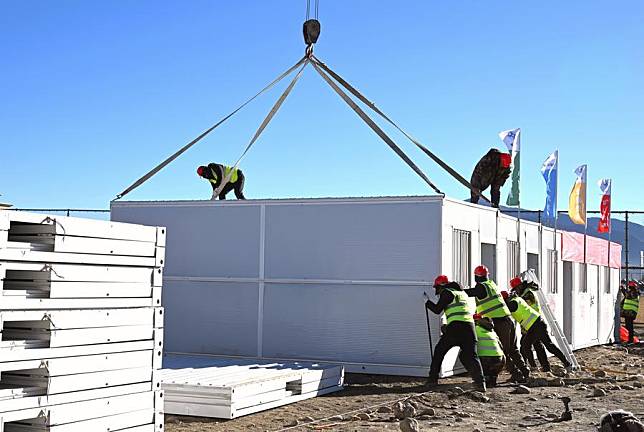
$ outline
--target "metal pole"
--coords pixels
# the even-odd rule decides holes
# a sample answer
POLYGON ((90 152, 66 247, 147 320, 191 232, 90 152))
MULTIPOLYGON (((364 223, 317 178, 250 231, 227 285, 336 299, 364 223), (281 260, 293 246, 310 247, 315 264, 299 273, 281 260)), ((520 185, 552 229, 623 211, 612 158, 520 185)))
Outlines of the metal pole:
POLYGON ((629 212, 625 210, 625 239, 624 243, 625 255, 625 278, 628 282, 629 278, 629 237, 628 233, 629 225, 629 212))
POLYGON ((425 304, 429 299, 426 293, 427 292, 423 292, 423 296, 425 300, 425 303, 423 303, 424 311, 425 309, 426 320, 428 335, 429 344, 430 358, 430 365, 432 361, 433 363, 433 343, 431 333, 429 314, 428 310, 425 304))

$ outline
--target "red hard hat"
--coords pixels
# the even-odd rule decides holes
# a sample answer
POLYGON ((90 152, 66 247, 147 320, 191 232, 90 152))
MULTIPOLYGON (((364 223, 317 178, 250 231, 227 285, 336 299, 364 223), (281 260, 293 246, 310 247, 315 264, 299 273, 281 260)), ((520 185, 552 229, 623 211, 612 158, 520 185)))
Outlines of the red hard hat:
POLYGON ((511 164, 511 154, 507 153, 501 153, 500 156, 500 163, 502 168, 510 168, 511 164))
POLYGON ((483 265, 478 265, 474 270, 475 277, 476 276, 480 276, 487 277, 489 273, 489 271, 487 267, 483 265))
POLYGON ((201 178, 203 175, 204 168, 203 166, 199 166, 197 169, 197 173, 201 178))
POLYGON ((518 286, 521 285, 522 281, 519 277, 515 277, 510 281, 510 285, 512 289, 514 289, 518 286))
POLYGON ((434 286, 440 286, 448 283, 449 281, 448 277, 444 275, 440 275, 435 279, 434 283, 434 286))
POLYGON ((473 315, 473 319, 476 320, 480 320, 482 317, 482 315, 478 313, 476 313, 473 315))
POLYGON ((637 283, 634 281, 629 281, 628 283, 628 287, 632 288, 636 288, 637 287, 637 283))
POLYGON ((501 295, 505 301, 509 296, 509 295, 507 291, 501 291, 501 295))

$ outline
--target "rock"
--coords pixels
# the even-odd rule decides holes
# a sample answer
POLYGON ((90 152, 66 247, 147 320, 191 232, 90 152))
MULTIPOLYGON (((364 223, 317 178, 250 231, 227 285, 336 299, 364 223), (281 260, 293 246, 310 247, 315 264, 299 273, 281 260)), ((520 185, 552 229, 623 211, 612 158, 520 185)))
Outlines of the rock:
POLYGON ((564 377, 568 374, 566 370, 563 366, 557 365, 552 365, 551 368, 551 373, 555 376, 560 377, 564 377))
POLYGON ((473 415, 469 413, 465 412, 454 412, 456 413, 452 413, 457 417, 464 418, 469 418, 473 417, 473 415))
POLYGON ((393 412, 392 408, 391 408, 387 406, 382 406, 377 409, 377 413, 385 413, 389 414, 393 412))
POLYGON ((424 416, 435 416, 435 409, 431 408, 422 408, 418 413, 419 415, 424 416))
POLYGON ((640 374, 636 375, 633 378, 637 381, 644 384, 644 375, 640 374))
POLYGON ((531 391, 528 387, 521 385, 519 385, 512 391, 509 393, 516 394, 527 394, 531 393, 531 391))
POLYGON ((481 429, 477 428, 476 428, 471 432, 483 432, 481 429))
POLYGON ((548 386, 548 380, 542 377, 530 377, 527 384, 530 387, 544 387, 548 386))
POLYGON ((465 393, 465 390, 460 387, 457 386, 452 389, 453 394, 454 393, 463 394, 465 393))
POLYGON ((410 404, 407 401, 403 402, 398 401, 394 406, 393 411, 394 415, 398 420, 410 417, 415 417, 417 413, 416 409, 410 404))
POLYGON ((315 421, 315 419, 314 418, 310 416, 307 416, 300 419, 298 420, 303 423, 307 423, 315 421))
POLYGON ((564 380, 560 378, 555 379, 551 380, 548 382, 549 386, 560 387, 564 386, 566 385, 564 380))
POLYGON ((538 399, 534 397, 530 397, 529 399, 528 397, 528 400, 533 401, 538 401, 538 399))
POLYGON ((603 370, 597 370, 594 374, 595 377, 600 377, 598 378, 606 377, 607 375, 607 373, 603 370))
POLYGON ((355 416, 356 418, 357 416, 358 420, 365 421, 370 421, 372 418, 369 414, 365 413, 360 413, 355 416))
POLYGON ((643 384, 639 382, 633 382, 633 387, 640 388, 644 387, 643 386, 643 384))
POLYGON ((479 402, 487 403, 490 399, 481 392, 477 391, 473 391, 469 393, 469 397, 473 400, 479 402))
POLYGON ((631 385, 623 385, 621 388, 624 390, 635 390, 635 387, 631 385))
POLYGON ((399 427, 402 432, 419 432, 420 430, 418 421, 412 418, 405 418, 399 422, 399 427))
POLYGON ((420 415, 416 417, 417 420, 422 421, 426 421, 432 419, 432 416, 426 415, 420 415))
POLYGON ((294 427, 299 425, 299 421, 297 420, 293 420, 289 422, 285 424, 284 423, 284 427, 294 427))
POLYGON ((327 419, 328 421, 333 422, 343 421, 345 419, 340 415, 335 415, 337 416, 333 416, 327 419))
POLYGON ((607 388, 611 391, 616 391, 623 390, 621 389, 623 388, 618 385, 611 385, 611 386, 607 388))
POLYGON ((344 421, 361 421, 361 420, 357 415, 353 415, 355 416, 349 417, 344 418, 344 421))
POLYGON ((412 399, 409 399, 407 402, 416 409, 420 408, 419 407, 419 403, 412 399))
POLYGON ((595 397, 599 397, 606 396, 606 391, 600 388, 596 388, 593 393, 592 396, 595 397))

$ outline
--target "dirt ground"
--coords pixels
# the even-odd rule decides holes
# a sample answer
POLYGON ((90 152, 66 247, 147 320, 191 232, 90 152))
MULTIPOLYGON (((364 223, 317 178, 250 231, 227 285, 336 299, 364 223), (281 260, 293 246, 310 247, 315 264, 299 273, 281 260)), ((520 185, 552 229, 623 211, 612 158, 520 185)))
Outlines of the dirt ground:
MULTIPOLYGON (((481 395, 471 391, 468 377, 462 376, 443 379, 440 386, 428 391, 422 379, 386 376, 346 375, 347 386, 343 391, 229 421, 166 415, 166 430, 170 432, 257 431, 400 431, 400 425, 393 412, 397 401, 402 401, 417 423, 420 431, 442 431, 454 428, 460 431, 511 431, 522 430, 547 431, 595 431, 600 416, 609 410, 622 408, 633 413, 644 420, 644 344, 637 346, 601 346, 581 350, 576 353, 583 370, 562 377, 549 373, 537 373, 526 394, 513 394, 516 388, 508 384, 489 390, 484 396, 490 400, 475 400, 481 395), (565 408, 560 397, 569 397, 573 420, 557 422, 565 408)), ((638 334, 644 335, 644 324, 637 327, 638 334)), ((500 382, 510 378, 505 374, 500 382)), ((563 371, 553 370, 562 376, 563 371)), ((553 358, 552 365, 558 364, 553 358)))

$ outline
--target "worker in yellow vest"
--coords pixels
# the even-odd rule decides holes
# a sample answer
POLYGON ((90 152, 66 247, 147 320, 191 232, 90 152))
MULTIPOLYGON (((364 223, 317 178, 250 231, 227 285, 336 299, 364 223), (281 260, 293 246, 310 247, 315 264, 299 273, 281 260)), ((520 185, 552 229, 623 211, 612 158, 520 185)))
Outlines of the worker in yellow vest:
POLYGON ((635 281, 629 281, 626 290, 623 290, 624 297, 621 304, 621 315, 625 321, 625 327, 628 332, 628 343, 634 343, 634 322, 638 314, 639 308, 639 290, 635 281))
MULTIPOLYGON (((541 313, 541 307, 534 293, 539 288, 533 282, 529 283, 516 276, 510 282, 511 292, 515 293, 526 301, 528 305, 534 308, 537 312, 541 313)), ((535 341, 533 347, 537 354, 537 358, 539 359, 547 358, 543 344, 539 341, 535 341)), ((524 357, 524 359, 531 367, 536 368, 536 363, 531 348, 528 357, 524 357)), ((550 372, 550 367, 549 363, 542 363, 540 359, 541 370, 544 372, 550 372)), ((522 335, 526 334, 525 333, 522 328, 522 335)))
POLYGON ((476 284, 474 288, 466 289, 465 292, 468 296, 475 298, 476 304, 476 312, 484 317, 491 318, 494 324, 495 330, 501 342, 506 359, 506 365, 512 377, 512 381, 523 383, 527 381, 530 371, 527 367, 519 350, 518 345, 516 331, 516 326, 506 305, 502 298, 496 285, 489 277, 489 271, 486 266, 480 265, 475 268, 474 272, 476 284))
POLYGON ((485 392, 486 388, 482 368, 477 352, 477 343, 472 312, 468 303, 467 296, 457 282, 450 282, 446 275, 440 275, 435 279, 434 288, 437 296, 439 296, 437 304, 428 299, 425 304, 426 308, 437 314, 445 313, 447 323, 433 353, 428 379, 428 386, 436 385, 444 357, 451 348, 458 346, 460 349, 459 358, 472 377, 477 390, 485 392))
POLYGON ((215 193, 227 176, 229 179, 220 192, 218 196, 220 200, 226 200, 226 194, 233 190, 237 199, 244 200, 245 198, 243 191, 245 179, 244 174, 239 169, 215 163, 211 163, 206 166, 199 166, 197 169, 197 173, 200 177, 209 181, 213 190, 212 200, 216 199, 215 193))
POLYGON ((477 351, 481 364, 485 381, 487 387, 496 387, 498 376, 505 366, 506 360, 498 337, 494 330, 494 326, 493 321, 489 318, 483 317, 479 314, 474 314, 475 328, 477 339, 477 351))
MULTIPOLYGON (((521 339, 521 351, 526 357, 531 350, 536 341, 540 341, 547 350, 558 358, 566 368, 570 368, 572 365, 566 358, 561 350, 552 342, 546 325, 538 312, 527 304, 522 298, 515 294, 510 296, 507 291, 502 291, 502 295, 506 303, 514 318, 525 332, 524 336, 521 339)), ((540 363, 549 365, 548 359, 544 352, 542 358, 539 358, 540 363)), ((537 354, 541 357, 539 351, 537 354)))

